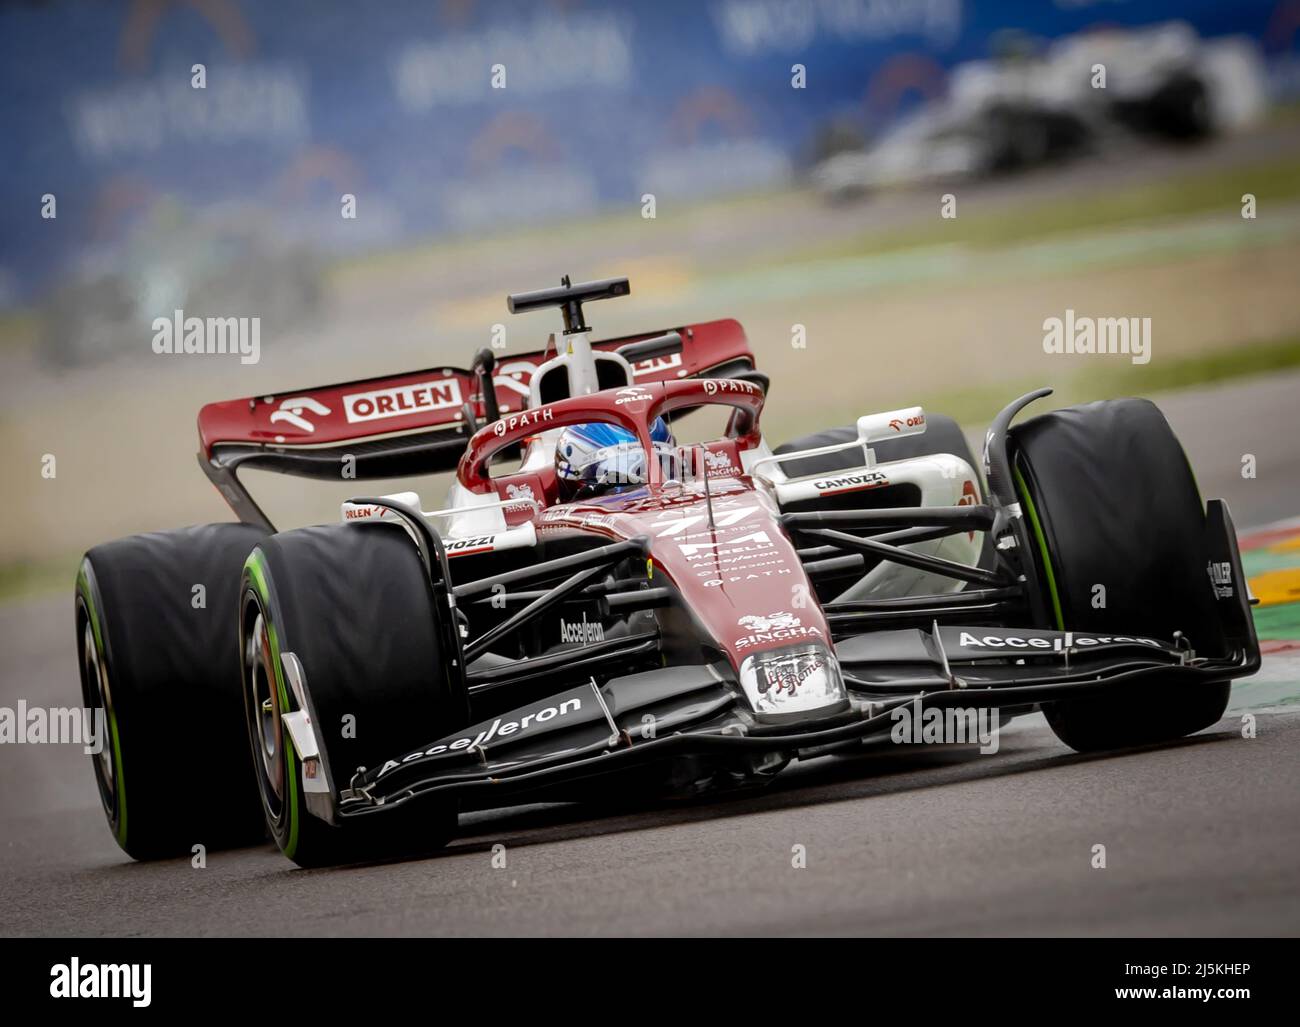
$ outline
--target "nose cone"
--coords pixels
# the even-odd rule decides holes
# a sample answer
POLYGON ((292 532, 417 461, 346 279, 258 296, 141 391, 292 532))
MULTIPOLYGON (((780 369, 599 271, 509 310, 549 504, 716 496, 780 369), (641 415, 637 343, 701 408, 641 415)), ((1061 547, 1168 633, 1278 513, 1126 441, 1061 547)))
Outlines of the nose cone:
POLYGON ((712 498, 712 516, 703 494, 660 511, 640 527, 651 538, 651 556, 656 568, 674 581, 703 635, 726 653, 755 712, 803 713, 842 701, 844 692, 832 651, 829 628, 797 553, 765 497, 748 489, 712 498))

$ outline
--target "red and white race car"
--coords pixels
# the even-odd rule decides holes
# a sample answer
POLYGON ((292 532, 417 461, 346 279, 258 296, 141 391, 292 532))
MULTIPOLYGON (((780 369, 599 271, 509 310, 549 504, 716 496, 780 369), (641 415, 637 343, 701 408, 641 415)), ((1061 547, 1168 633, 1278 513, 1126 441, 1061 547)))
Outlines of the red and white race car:
POLYGON ((630 292, 626 278, 574 285, 510 297, 511 311, 559 306, 565 331, 544 350, 499 362, 485 349, 468 369, 444 368, 206 405, 199 414, 200 463, 240 520, 118 539, 87 552, 77 581, 77 633, 86 705, 106 709, 112 742, 94 762, 105 811, 120 846, 137 859, 254 840, 267 828, 287 856, 307 866, 422 852, 451 838, 459 810, 641 790, 679 794, 765 782, 793 760, 853 749, 890 732, 902 711, 996 711, 999 719, 1040 705, 1059 738, 1080 751, 1174 739, 1212 724, 1224 712, 1231 678, 1254 672, 1260 657, 1231 520, 1222 501, 1202 502, 1182 449, 1156 407, 1130 398, 1053 411, 1012 427, 1017 412, 1048 389, 1016 399, 992 421, 979 465, 954 422, 910 406, 770 449, 760 429, 767 385, 735 320, 592 342, 582 304, 630 292), (414 492, 350 499, 338 523, 277 531, 240 481, 247 467, 321 479, 378 479, 456 470, 445 505, 429 511, 414 492), (677 444, 671 428, 691 412, 717 405, 728 416, 722 437, 696 445, 677 444), (191 603, 195 583, 206 586, 206 604, 191 603))

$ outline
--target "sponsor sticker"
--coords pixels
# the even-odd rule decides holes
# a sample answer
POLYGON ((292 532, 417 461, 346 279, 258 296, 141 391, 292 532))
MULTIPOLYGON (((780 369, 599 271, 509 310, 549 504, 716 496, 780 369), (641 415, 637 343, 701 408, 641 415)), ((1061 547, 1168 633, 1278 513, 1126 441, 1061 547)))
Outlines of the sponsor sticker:
POLYGON ((501 436, 520 427, 530 427, 552 421, 554 417, 552 408, 548 406, 532 410, 525 410, 509 417, 503 417, 494 422, 493 431, 497 436, 501 436))
POLYGON ((646 388, 634 386, 620 389, 616 392, 617 398, 614 403, 619 406, 636 403, 643 403, 648 402, 653 398, 653 394, 646 388))
POLYGON ((901 432, 906 428, 921 427, 925 425, 925 420, 924 413, 904 418, 896 418, 892 419, 888 422, 888 426, 895 432, 901 432))
POLYGON ((297 396, 283 399, 277 409, 271 413, 269 419, 272 424, 283 422, 291 425, 301 431, 310 433, 315 431, 315 425, 308 416, 324 417, 331 413, 330 409, 311 397, 297 396))
POLYGON ((804 627, 800 618, 788 612, 779 612, 765 616, 757 615, 745 615, 738 620, 738 625, 751 633, 736 640, 735 645, 737 650, 749 648, 755 645, 773 642, 783 642, 807 638, 819 638, 823 633, 816 627, 804 627))
POLYGON ((466 537, 445 542, 444 547, 445 551, 448 556, 468 555, 474 553, 491 552, 495 546, 496 534, 482 536, 466 537))
POLYGON ((583 708, 582 698, 575 695, 554 698, 550 703, 521 714, 517 712, 505 716, 511 719, 496 718, 490 725, 480 727, 475 733, 463 735, 408 754, 400 760, 390 760, 383 764, 377 777, 381 778, 401 765, 423 759, 482 747, 492 742, 514 737, 518 739, 538 732, 540 727, 580 712, 583 708))
POLYGON ((798 691, 799 685, 826 666, 826 658, 817 653, 805 661, 786 661, 765 663, 760 669, 757 686, 760 693, 772 692, 779 696, 782 692, 793 695, 798 691))
POLYGON ((738 476, 741 472, 734 464, 729 454, 725 452, 705 450, 705 466, 708 473, 712 476, 738 476))
POLYGON ((702 383, 706 394, 710 396, 725 393, 755 394, 760 391, 758 387, 752 383, 733 379, 703 379, 702 383))
POLYGON ((561 643, 581 644, 585 645, 590 643, 604 641, 605 637, 603 626, 600 622, 589 622, 584 611, 580 622, 571 621, 561 618, 559 624, 561 643))
POLYGON ((739 573, 730 573, 723 577, 715 576, 721 572, 712 567, 696 573, 698 577, 708 578, 702 582, 703 586, 711 588, 747 581, 759 580, 793 573, 792 569, 781 560, 773 560, 756 564, 739 573), (765 570, 759 569, 769 564, 777 565, 765 570))
POLYGON ((345 417, 349 423, 360 423, 421 412, 460 407, 463 402, 459 381, 453 377, 437 380, 346 395, 343 399, 345 417))
POLYGON ((881 487, 889 484, 887 477, 880 472, 869 472, 819 480, 814 483, 814 487, 823 496, 870 489, 881 487))
POLYGON ((1230 562, 1211 562, 1207 564, 1207 573, 1210 579, 1216 598, 1221 599, 1233 598, 1234 593, 1231 566, 1230 562))
POLYGON ((835 658, 820 644, 815 643, 748 656, 741 665, 739 677, 746 696, 755 712, 772 714, 797 713, 837 706, 845 701, 847 695, 835 658))
POLYGON ((616 521, 613 515, 571 509, 563 507, 556 507, 544 514, 538 527, 542 529, 569 528, 589 528, 609 531, 614 529, 616 521))
POLYGON ((387 515, 391 515, 389 508, 381 506, 367 505, 345 504, 343 508, 343 519, 348 520, 365 520, 381 518, 387 515))
MULTIPOLYGON (((974 483, 966 479, 963 483, 962 495, 958 500, 956 505, 961 506, 976 506, 978 497, 974 483)), ((975 532, 971 531, 967 533, 969 541, 973 541, 975 537, 975 532)))
POLYGON ((678 543, 679 549, 687 559, 697 558, 699 554, 706 552, 718 557, 736 553, 756 551, 761 548, 770 549, 775 545, 766 531, 756 531, 725 541, 715 541, 692 543, 678 543), (748 548, 738 548, 746 545, 748 548))
POLYGON ((1068 647, 1076 646, 1083 647, 1118 644, 1140 644, 1159 648, 1163 645, 1157 640, 1144 637, 1124 635, 1106 636, 1069 633, 1063 637, 1032 635, 989 634, 978 636, 964 629, 960 634, 958 645, 964 648, 993 649, 1031 649, 1061 651, 1063 644, 1068 647))

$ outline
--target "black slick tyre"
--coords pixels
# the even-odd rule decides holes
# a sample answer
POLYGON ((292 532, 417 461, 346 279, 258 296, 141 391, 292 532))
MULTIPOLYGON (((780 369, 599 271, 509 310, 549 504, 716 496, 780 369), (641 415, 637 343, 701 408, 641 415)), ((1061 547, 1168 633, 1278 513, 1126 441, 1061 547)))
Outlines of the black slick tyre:
POLYGON ((214 849, 255 842, 264 837, 243 719, 236 607, 243 560, 266 532, 245 524, 221 523, 136 535, 95 547, 85 554, 77 577, 75 596, 76 637, 83 705, 104 710, 105 740, 94 760, 95 779, 111 831, 122 850, 139 860, 189 854, 195 844, 214 849))
POLYGON ((429 797, 332 825, 308 807, 303 765, 281 716, 306 707, 319 744, 322 767, 335 792, 348 786, 357 768, 377 766, 468 724, 468 705, 460 662, 445 652, 438 620, 450 614, 438 607, 416 546, 404 530, 394 524, 356 523, 308 527, 269 537, 250 554, 243 571, 239 619, 247 726, 267 828, 284 854, 305 868, 422 854, 446 844, 454 832, 458 815, 455 802, 429 797), (286 654, 301 667, 303 694, 299 698, 285 670, 286 654))
MULTIPOLYGON (((1119 399, 1056 410, 1012 428, 1013 472, 1048 610, 1049 627, 1064 630, 1146 636, 1169 643, 1178 631, 1202 655, 1220 654, 1225 645, 1207 572, 1206 518, 1197 486, 1183 449, 1159 409, 1145 399, 1119 399)), ((1153 680, 1137 683, 1121 697, 1071 699, 1043 706, 1047 721, 1062 743, 1082 752, 1158 743, 1183 737, 1215 723, 1226 709, 1231 683, 1153 680)))

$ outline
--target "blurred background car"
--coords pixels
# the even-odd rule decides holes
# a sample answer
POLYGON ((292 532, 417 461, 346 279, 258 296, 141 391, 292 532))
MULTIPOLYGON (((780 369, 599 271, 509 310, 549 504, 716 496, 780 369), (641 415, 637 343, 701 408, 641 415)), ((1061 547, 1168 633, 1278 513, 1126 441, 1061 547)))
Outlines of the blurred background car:
POLYGON ((1115 29, 1069 36, 1054 43, 1049 60, 1066 93, 1074 86, 1072 99, 1084 108, 1090 103, 1101 117, 1108 117, 1139 132, 1171 139, 1195 139, 1217 132, 1238 132, 1258 124, 1266 112, 1266 66, 1259 49, 1249 38, 1238 35, 1203 40, 1187 22, 1177 21, 1128 30, 1115 29), (1105 88, 1097 89, 1075 73, 1075 68, 1106 68, 1105 88))
POLYGON ((56 367, 100 362, 129 353, 140 357, 139 339, 147 333, 152 338, 154 319, 176 309, 200 318, 257 314, 268 331, 293 331, 315 323, 323 298, 323 261, 312 247, 280 238, 259 222, 255 211, 220 207, 195 220, 175 203, 164 199, 154 206, 126 238, 114 243, 88 247, 76 262, 76 268, 53 288, 43 304, 41 357, 56 367))
POLYGON ((1041 55, 1026 53, 1023 47, 995 58, 958 64, 949 74, 947 95, 929 103, 869 147, 832 153, 812 171, 812 181, 830 200, 844 200, 876 188, 961 179, 1027 169, 1117 143, 1121 129, 1156 139, 1195 141, 1216 132, 1239 132, 1259 123, 1265 113, 1265 65, 1255 45, 1241 36, 1203 41, 1188 23, 1177 21, 1135 29, 1107 28, 1057 38, 1041 55))

